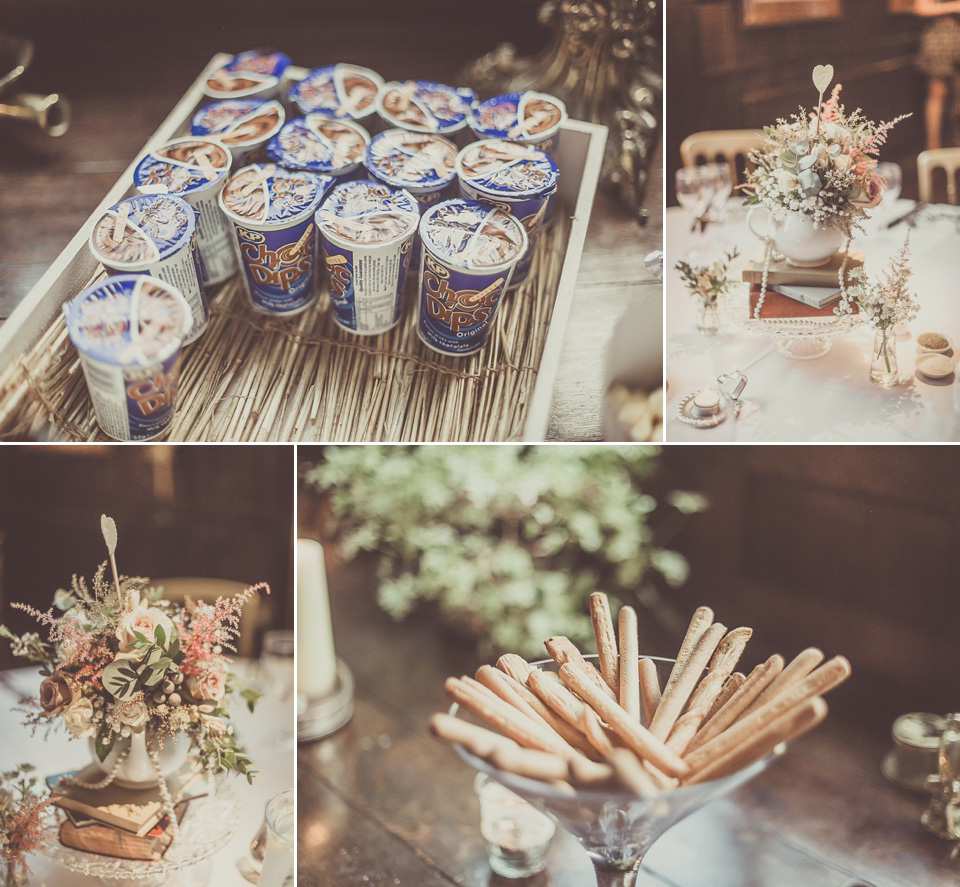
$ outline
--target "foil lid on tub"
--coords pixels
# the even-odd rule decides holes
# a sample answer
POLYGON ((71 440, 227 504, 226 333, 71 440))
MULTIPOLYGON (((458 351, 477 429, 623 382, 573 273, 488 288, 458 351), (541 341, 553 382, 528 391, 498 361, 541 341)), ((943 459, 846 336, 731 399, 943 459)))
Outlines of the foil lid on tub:
POLYGON ((189 136, 172 140, 163 145, 148 152, 136 166, 133 176, 135 185, 146 192, 184 194, 207 189, 228 175, 232 160, 230 152, 220 143, 210 139, 189 136))
POLYGON ((374 137, 366 149, 364 160, 367 169, 387 183, 396 187, 442 187, 452 182, 456 176, 457 147, 447 139, 434 133, 421 133, 395 128, 386 131, 374 137))
POLYGON ((277 133, 285 120, 285 111, 278 101, 258 98, 229 99, 208 104, 200 108, 191 119, 191 133, 196 136, 215 135, 219 140, 232 148, 261 143, 277 133))
POLYGON ((140 194, 125 198, 106 211, 94 226, 90 240, 90 247, 96 258, 110 268, 120 270, 142 269, 155 263, 178 251, 190 242, 196 232, 196 212, 186 201, 172 194, 140 194))
POLYGON ((383 84, 382 76, 369 69, 349 64, 340 63, 313 69, 301 80, 292 85, 288 94, 290 101, 299 107, 303 114, 314 112, 337 118, 362 119, 374 113, 377 95, 383 84))
POLYGON ((222 207, 239 220, 269 226, 273 225, 286 226, 295 219, 314 211, 327 190, 334 181, 332 177, 301 171, 288 170, 276 164, 253 164, 238 171, 227 182, 220 197, 222 207))
POLYGON ((266 93, 279 87, 282 82, 291 63, 289 57, 282 53, 268 50, 252 50, 238 53, 227 63, 213 72, 205 81, 204 92, 213 99, 237 98, 262 93, 266 93))
POLYGON ((468 144, 459 154, 457 160, 457 171, 462 180, 475 189, 491 194, 518 195, 532 196, 549 193, 556 189, 559 175, 557 165, 548 154, 532 146, 500 139, 489 139, 468 144))
POLYGON ((63 309, 70 338, 81 352, 102 362, 125 366, 149 365, 165 359, 179 349, 192 324, 191 311, 185 299, 174 287, 147 275, 132 274, 111 277, 85 290, 64 305, 63 309))
POLYGON ((477 95, 471 90, 455 88, 435 82, 419 80, 408 80, 403 82, 395 81, 385 84, 377 96, 377 110, 381 117, 395 126, 421 132, 454 133, 466 125, 477 95))
POLYGON ((353 243, 366 245, 391 242, 412 235, 417 229, 420 219, 419 203, 407 191, 369 180, 358 180, 344 183, 335 187, 319 208, 316 219, 324 235, 332 235, 353 243))
POLYGON ((458 198, 441 203, 424 214, 420 227, 420 234, 424 246, 440 258, 455 266, 471 270, 492 268, 513 263, 526 251, 528 240, 523 225, 512 215, 498 208, 458 198))
POLYGON ((369 137, 363 128, 349 120, 339 120, 320 114, 315 113, 287 121, 267 145, 267 154, 270 159, 289 169, 296 169, 332 175, 343 174, 357 167, 362 161, 369 137))
POLYGON ((547 139, 559 129, 567 117, 565 105, 561 100, 549 95, 531 91, 504 94, 488 99, 478 104, 473 112, 471 128, 479 137, 518 140, 541 141, 547 139))

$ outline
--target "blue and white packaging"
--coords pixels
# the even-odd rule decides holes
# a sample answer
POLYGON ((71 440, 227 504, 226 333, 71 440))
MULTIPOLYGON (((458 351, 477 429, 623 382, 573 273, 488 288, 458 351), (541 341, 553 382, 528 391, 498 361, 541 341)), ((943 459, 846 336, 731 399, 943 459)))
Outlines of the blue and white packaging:
POLYGON ((520 220, 528 234, 529 248, 518 265, 511 282, 511 288, 517 287, 528 277, 539 231, 550 221, 559 177, 558 169, 552 158, 544 152, 531 146, 499 139, 491 139, 472 143, 461 151, 457 159, 457 170, 460 192, 464 198, 506 209, 520 220))
POLYGON ((364 164, 372 177, 392 187, 405 189, 415 197, 422 210, 443 200, 456 196, 456 168, 457 146, 447 138, 431 133, 420 133, 394 128, 374 136, 365 150, 364 164))
POLYGON ((476 102, 476 92, 465 88, 455 88, 431 81, 408 80, 403 82, 395 81, 384 84, 377 97, 377 112, 387 127, 396 127, 415 132, 432 132, 451 138, 463 145, 470 134, 468 126, 472 109, 476 102))
POLYGON ((188 202, 198 213, 196 229, 197 243, 200 256, 202 281, 206 287, 218 284, 233 275, 238 270, 231 240, 231 232, 218 206, 218 197, 229 174, 231 163, 231 153, 216 140, 196 137, 183 137, 171 141, 147 153, 138 163, 133 174, 134 184, 142 194, 174 194, 188 202))
POLYGON ((525 229, 515 217, 502 209, 472 201, 456 198, 439 204, 423 213, 419 229, 422 246, 418 335, 425 345, 441 354, 457 356, 475 353, 485 344, 502 296, 508 287, 516 265, 527 249, 528 241, 525 229))
POLYGON ((339 120, 320 114, 314 113, 287 121, 276 136, 271 139, 266 148, 267 157, 272 161, 288 169, 303 170, 333 177, 340 181, 356 177, 358 170, 362 173, 364 153, 370 139, 365 129, 351 120, 339 120))
POLYGON ((328 272, 328 282, 334 319, 341 327, 359 335, 377 335, 390 329, 400 320, 404 285, 420 217, 418 203, 409 192, 370 180, 358 180, 340 184, 334 188, 316 213, 320 242, 328 272))
POLYGON ((303 171, 289 171, 275 164, 254 164, 240 170, 229 179, 220 195, 220 207, 234 227, 234 243, 248 296, 253 307, 265 313, 282 316, 299 314, 316 299, 317 247, 313 214, 333 182, 332 178, 303 171))
POLYGON ((181 349, 192 323, 190 308, 180 292, 165 282, 147 275, 113 276, 83 291, 63 306, 68 334, 78 351, 97 420, 105 434, 119 441, 142 441, 154 439, 165 433, 174 416, 179 378, 181 349))
POLYGON ((349 64, 339 63, 310 70, 303 79, 292 84, 288 94, 289 101, 304 114, 319 113, 332 118, 355 120, 371 132, 378 123, 376 112, 376 97, 383 84, 383 78, 371 69, 349 64))
POLYGON ((251 97, 280 98, 285 88, 287 70, 290 66, 290 58, 284 54, 270 50, 252 50, 239 53, 224 65, 212 72, 204 84, 204 93, 214 100, 251 97))
POLYGON ((185 298, 191 310, 193 323, 185 345, 195 340, 204 332, 208 322, 208 312, 196 235, 197 213, 184 199, 172 194, 141 194, 125 198, 106 211, 94 226, 89 241, 91 252, 110 274, 146 274, 167 282, 185 298))
POLYGON ((503 139, 520 142, 536 147, 555 158, 561 129, 567 118, 566 107, 561 100, 553 96, 532 91, 524 91, 505 94, 488 99, 476 105, 471 116, 470 127, 478 139, 503 139))
POLYGON ((264 147, 279 131, 285 121, 285 110, 279 101, 258 98, 220 100, 203 106, 191 117, 191 134, 195 136, 214 136, 231 151, 235 166, 245 165, 245 159, 264 147))

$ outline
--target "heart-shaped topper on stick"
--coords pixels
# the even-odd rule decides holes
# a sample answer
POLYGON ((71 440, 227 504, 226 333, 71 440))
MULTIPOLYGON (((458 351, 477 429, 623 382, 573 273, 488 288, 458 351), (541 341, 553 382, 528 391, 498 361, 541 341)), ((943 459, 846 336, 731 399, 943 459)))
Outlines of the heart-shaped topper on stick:
POLYGON ((821 112, 824 92, 833 80, 834 74, 834 70, 833 65, 818 65, 813 69, 812 78, 814 86, 818 89, 819 95, 817 106, 816 119, 816 123, 814 137, 818 136, 821 112))

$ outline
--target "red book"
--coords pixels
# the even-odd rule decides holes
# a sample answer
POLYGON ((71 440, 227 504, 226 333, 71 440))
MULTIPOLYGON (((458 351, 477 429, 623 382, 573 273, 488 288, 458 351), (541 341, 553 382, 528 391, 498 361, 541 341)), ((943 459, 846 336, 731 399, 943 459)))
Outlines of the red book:
MULTIPOLYGON (((785 319, 815 317, 831 318, 836 316, 834 310, 838 303, 832 303, 821 308, 816 308, 768 289, 760 313, 760 319, 785 319)), ((749 302, 751 319, 756 319, 756 307, 759 301, 761 289, 761 283, 750 284, 749 302)), ((854 305, 853 310, 855 314, 858 308, 854 305)))

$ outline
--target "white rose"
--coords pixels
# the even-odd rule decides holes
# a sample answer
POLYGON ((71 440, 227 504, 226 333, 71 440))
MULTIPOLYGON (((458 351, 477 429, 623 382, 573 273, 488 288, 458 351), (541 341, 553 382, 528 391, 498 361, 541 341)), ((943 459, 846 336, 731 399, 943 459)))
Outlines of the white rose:
POLYGON ((847 154, 840 154, 834 161, 835 167, 840 170, 843 171, 849 170, 853 165, 853 160, 851 156, 847 154))
POLYGON ((798 186, 798 181, 795 175, 787 170, 778 169, 775 174, 778 187, 786 191, 795 190, 798 186))
POLYGON ((93 708, 91 701, 85 697, 79 697, 72 702, 70 706, 63 710, 61 716, 69 732, 76 738, 85 738, 93 735, 94 731, 92 722, 93 708))
POLYGON ((123 702, 118 703, 114 710, 114 717, 122 724, 132 728, 133 732, 138 733, 142 732, 149 719, 149 709, 142 698, 136 698, 123 702))
POLYGON ((155 630, 158 625, 163 628, 167 645, 173 636, 175 630, 172 620, 158 608, 146 606, 146 602, 141 601, 134 609, 121 617, 116 633, 121 652, 129 652, 136 641, 135 632, 141 633, 153 642, 155 630))

